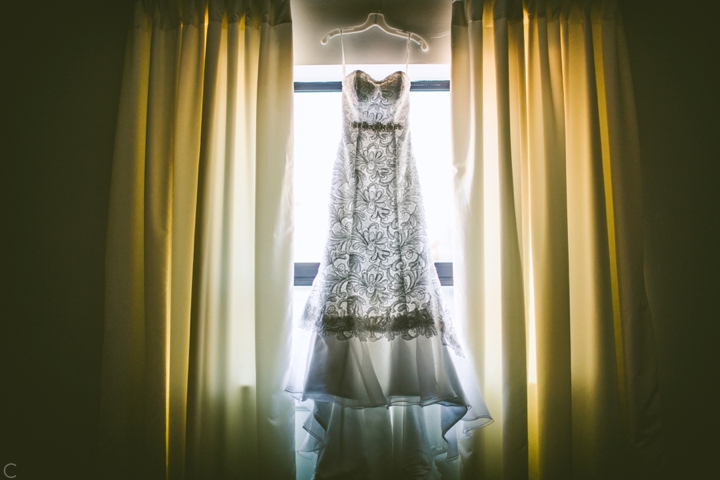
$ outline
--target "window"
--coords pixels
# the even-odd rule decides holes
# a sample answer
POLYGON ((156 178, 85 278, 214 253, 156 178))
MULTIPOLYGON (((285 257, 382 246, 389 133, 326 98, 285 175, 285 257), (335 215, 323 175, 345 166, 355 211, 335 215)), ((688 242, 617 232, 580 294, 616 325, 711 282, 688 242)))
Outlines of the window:
MULTIPOLYGON (((295 101, 295 239, 294 256, 296 264, 295 286, 307 286, 312 283, 325 241, 327 225, 329 191, 333 166, 341 133, 341 103, 340 66, 296 66, 295 101)), ((449 67, 445 65, 412 66, 410 73, 413 80, 410 96, 410 116, 413 150, 420 179, 432 253, 443 285, 452 285, 452 252, 453 248, 452 207, 452 178, 450 124, 449 67)), ((379 80, 396 69, 392 65, 357 66, 379 80)))

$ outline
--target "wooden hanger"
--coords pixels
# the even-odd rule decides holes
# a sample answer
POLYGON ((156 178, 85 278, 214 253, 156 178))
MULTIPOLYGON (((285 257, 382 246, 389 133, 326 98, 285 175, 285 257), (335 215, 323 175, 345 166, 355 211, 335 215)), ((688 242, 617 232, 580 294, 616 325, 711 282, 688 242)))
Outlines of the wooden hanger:
POLYGON ((371 28, 375 27, 379 28, 388 34, 413 41, 419 45, 422 51, 427 51, 429 47, 426 41, 420 36, 414 33, 401 30, 390 26, 386 23, 384 15, 379 12, 369 14, 367 19, 363 24, 343 29, 335 29, 327 33, 321 40, 321 44, 326 45, 331 38, 341 35, 365 32, 371 28))

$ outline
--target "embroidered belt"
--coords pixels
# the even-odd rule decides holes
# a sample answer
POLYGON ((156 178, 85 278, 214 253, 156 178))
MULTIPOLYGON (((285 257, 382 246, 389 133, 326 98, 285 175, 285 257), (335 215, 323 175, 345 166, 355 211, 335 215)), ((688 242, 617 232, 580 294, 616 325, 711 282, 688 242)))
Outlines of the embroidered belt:
POLYGON ((352 122, 352 127, 366 130, 381 131, 390 131, 401 130, 404 128, 402 124, 393 123, 389 123, 385 124, 378 122, 373 123, 363 122, 352 122))

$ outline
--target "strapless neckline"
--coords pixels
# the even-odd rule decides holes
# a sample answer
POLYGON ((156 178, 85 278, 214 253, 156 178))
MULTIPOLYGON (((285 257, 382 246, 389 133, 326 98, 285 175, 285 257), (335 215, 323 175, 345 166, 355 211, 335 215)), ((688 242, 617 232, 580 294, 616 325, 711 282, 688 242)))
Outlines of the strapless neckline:
POLYGON ((401 76, 406 75, 406 73, 400 70, 394 72, 389 74, 385 77, 383 79, 379 80, 374 79, 371 75, 364 71, 360 70, 355 70, 346 76, 346 78, 350 78, 354 75, 360 74, 364 76, 367 80, 376 85, 381 85, 388 82, 392 78, 399 74, 401 76))

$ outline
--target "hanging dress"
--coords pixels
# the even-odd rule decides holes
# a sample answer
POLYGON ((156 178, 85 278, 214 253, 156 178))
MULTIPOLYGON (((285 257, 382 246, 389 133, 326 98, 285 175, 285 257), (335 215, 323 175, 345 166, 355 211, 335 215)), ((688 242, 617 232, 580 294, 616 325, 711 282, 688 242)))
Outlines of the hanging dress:
POLYGON ((473 430, 493 422, 453 329, 451 320, 443 303, 438 277, 430 254, 418 177, 411 149, 408 119, 410 80, 405 72, 398 71, 378 82, 362 71, 355 71, 344 77, 342 93, 343 129, 332 178, 329 230, 325 251, 300 324, 313 332, 305 364, 293 364, 287 390, 299 401, 312 401, 312 412, 303 426, 308 435, 299 451, 318 453, 315 479, 440 478, 436 463, 458 457, 457 441, 473 430))

